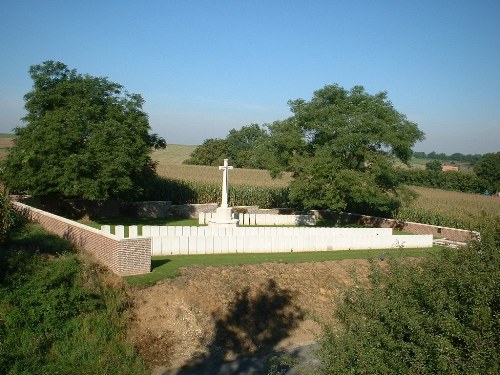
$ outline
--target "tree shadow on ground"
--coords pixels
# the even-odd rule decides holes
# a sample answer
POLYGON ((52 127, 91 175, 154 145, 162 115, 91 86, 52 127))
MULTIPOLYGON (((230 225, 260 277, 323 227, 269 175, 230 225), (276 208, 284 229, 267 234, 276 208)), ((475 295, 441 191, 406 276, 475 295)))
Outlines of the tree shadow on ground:
MULTIPOLYGON (((192 374, 265 374, 270 365, 269 359, 280 354, 276 349, 279 342, 289 336, 290 332, 305 318, 301 309, 294 301, 295 294, 287 289, 280 288, 274 280, 270 279, 254 292, 248 287, 236 293, 234 298, 229 304, 227 313, 219 317, 214 315, 215 325, 215 333, 212 340, 209 344, 207 353, 193 360, 182 368, 165 374, 187 375, 192 374)), ((276 364, 270 364, 276 369, 276 364)))
POLYGON ((10 273, 25 267, 29 268, 32 258, 38 255, 45 256, 57 256, 66 253, 75 252, 74 246, 64 239, 53 234, 44 232, 32 226, 30 230, 21 230, 10 238, 8 242, 0 244, 0 284, 10 273))

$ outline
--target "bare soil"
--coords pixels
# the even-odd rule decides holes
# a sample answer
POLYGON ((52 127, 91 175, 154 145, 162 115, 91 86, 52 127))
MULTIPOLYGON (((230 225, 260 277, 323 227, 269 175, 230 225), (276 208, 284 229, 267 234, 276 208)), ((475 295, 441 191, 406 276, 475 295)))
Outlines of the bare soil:
POLYGON ((205 360, 227 360, 243 355, 258 355, 285 348, 291 348, 315 342, 321 332, 323 323, 333 323, 333 310, 346 290, 366 282, 369 272, 369 263, 365 260, 344 260, 318 263, 282 264, 277 263, 241 266, 195 267, 183 269, 180 277, 165 280, 147 288, 134 288, 130 290, 134 320, 129 332, 129 336, 145 359, 155 367, 152 373, 159 374, 172 369, 190 366, 205 360))

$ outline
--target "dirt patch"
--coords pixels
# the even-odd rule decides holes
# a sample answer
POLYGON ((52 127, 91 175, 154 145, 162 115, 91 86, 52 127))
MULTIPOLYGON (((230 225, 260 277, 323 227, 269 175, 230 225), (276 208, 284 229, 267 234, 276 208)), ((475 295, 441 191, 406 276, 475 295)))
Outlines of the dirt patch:
POLYGON ((180 277, 165 280, 147 288, 130 290, 133 302, 134 322, 129 332, 130 337, 146 360, 157 367, 155 373, 193 364, 200 360, 213 359, 230 359, 236 356, 258 354, 282 348, 287 348, 307 344, 315 341, 320 333, 322 324, 331 322, 333 310, 337 301, 347 289, 366 282, 369 271, 369 262, 365 260, 344 260, 318 263, 284 264, 267 264, 240 266, 196 267, 183 269, 180 277))

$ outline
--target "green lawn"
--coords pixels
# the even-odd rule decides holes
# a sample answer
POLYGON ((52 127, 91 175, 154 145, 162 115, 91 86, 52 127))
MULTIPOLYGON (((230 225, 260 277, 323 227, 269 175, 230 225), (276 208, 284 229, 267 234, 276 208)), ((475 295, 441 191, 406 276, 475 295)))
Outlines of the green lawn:
POLYGON ((415 257, 426 256, 440 252, 442 247, 436 247, 425 249, 399 249, 377 250, 354 250, 319 252, 268 253, 238 254, 192 255, 158 256, 152 257, 152 272, 144 275, 130 276, 124 278, 130 285, 146 285, 153 284, 163 279, 177 277, 180 273, 180 268, 185 267, 240 265, 266 263, 293 263, 316 262, 349 259, 372 259, 379 258, 383 253, 385 258, 390 257, 398 257, 402 256, 415 257))
POLYGON ((133 225, 138 225, 141 229, 143 225, 160 226, 198 226, 198 219, 186 218, 163 218, 159 219, 155 218, 148 218, 126 217, 120 217, 118 218, 95 218, 92 220, 79 220, 80 223, 99 229, 100 229, 101 225, 109 225, 113 226, 120 225, 128 226, 133 225))

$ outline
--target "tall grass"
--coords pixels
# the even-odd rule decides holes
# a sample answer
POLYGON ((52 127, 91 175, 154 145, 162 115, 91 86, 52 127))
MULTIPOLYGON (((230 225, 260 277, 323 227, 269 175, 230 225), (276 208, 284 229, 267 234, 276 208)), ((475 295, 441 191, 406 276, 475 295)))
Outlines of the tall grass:
POLYGON ((27 230, 21 233, 0 248, 0 374, 147 374, 147 368, 132 346, 125 341, 125 329, 128 319, 127 314, 129 303, 124 289, 112 276, 108 276, 98 267, 74 254, 68 242, 55 236, 47 234, 36 226, 29 225, 27 230))

